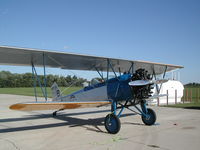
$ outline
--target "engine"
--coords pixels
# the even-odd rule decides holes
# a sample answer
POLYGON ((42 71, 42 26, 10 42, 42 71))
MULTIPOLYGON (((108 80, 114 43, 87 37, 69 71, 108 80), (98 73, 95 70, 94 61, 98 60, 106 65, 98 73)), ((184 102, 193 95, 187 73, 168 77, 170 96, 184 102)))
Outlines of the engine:
MULTIPOLYGON (((151 95, 152 94, 151 89, 153 89, 153 85, 152 87, 153 84, 147 84, 149 85, 137 86, 132 86, 133 97, 136 101, 136 99, 140 100, 149 98, 151 95)), ((151 80, 152 78, 150 74, 147 73, 149 72, 144 69, 138 69, 132 76, 131 80, 133 81, 138 80, 151 80)))

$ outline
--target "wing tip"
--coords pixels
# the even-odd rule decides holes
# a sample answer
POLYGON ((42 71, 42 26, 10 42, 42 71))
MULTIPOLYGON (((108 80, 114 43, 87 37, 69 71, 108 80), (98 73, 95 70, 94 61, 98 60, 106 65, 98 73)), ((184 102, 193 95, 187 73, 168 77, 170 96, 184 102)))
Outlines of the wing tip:
POLYGON ((14 110, 20 110, 25 107, 24 106, 23 104, 22 104, 14 104, 10 106, 9 109, 14 110))

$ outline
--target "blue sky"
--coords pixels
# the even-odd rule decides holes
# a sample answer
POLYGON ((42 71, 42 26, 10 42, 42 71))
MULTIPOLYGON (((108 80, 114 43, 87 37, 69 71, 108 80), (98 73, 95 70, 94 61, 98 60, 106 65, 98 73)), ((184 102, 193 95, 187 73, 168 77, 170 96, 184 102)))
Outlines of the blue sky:
MULTIPOLYGON (((193 82, 200 82, 200 5, 200 0, 33 0, 0 0, 0 45, 45 49, 69 52, 102 56, 135 60, 143 60, 170 64, 183 65, 185 68, 180 71, 181 76, 180 80, 184 83, 193 82)), ((20 68, 16 67, 0 66, 0 70, 7 70, 18 73, 27 72, 31 72, 31 68, 20 68)), ((81 72, 75 72, 49 69, 47 73, 74 74, 81 72)), ((86 73, 84 77, 90 73, 86 73)))

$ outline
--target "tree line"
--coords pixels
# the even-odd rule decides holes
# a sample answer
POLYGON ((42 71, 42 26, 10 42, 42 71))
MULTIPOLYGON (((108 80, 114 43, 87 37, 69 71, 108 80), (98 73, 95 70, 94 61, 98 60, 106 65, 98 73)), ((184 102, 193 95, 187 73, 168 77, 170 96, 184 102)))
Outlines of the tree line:
POLYGON ((194 83, 190 83, 183 85, 186 87, 200 87, 200 83, 198 83, 192 82, 194 83))
MULTIPOLYGON (((1 71, 0 74, 0 88, 4 88, 13 87, 11 88, 18 87, 33 87, 34 83, 33 77, 32 73, 28 73, 20 74, 12 73, 8 71, 1 71)), ((65 76, 61 76, 55 75, 49 74, 51 75, 46 75, 46 81, 47 87, 51 87, 53 83, 54 82, 55 82, 60 86, 78 86, 82 86, 83 82, 84 82, 88 80, 82 78, 78 78, 78 77, 74 75, 74 76, 67 75, 65 78, 65 76)), ((38 76, 40 80, 42 85, 44 85, 44 76, 42 75, 38 75, 38 76)), ((36 83, 36 86, 39 86, 38 80, 36 83)))

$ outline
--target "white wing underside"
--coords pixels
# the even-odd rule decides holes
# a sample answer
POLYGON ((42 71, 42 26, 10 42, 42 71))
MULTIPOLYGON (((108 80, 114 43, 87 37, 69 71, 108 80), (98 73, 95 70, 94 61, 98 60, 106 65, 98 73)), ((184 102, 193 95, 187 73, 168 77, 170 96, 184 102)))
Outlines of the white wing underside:
MULTIPOLYGON (((134 65, 134 70, 136 70, 142 68, 148 71, 148 73, 152 74, 154 69, 155 74, 161 74, 165 72, 166 69, 166 72, 183 67, 181 66, 166 64, 157 63, 142 61, 127 60, 121 59, 111 58, 105 57, 101 57, 86 55, 75 54, 62 52, 49 51, 45 50, 41 50, 25 48, 9 47, 4 46, 0 46, 0 64, 3 65, 29 66, 33 65, 32 64, 32 63, 36 66, 42 67, 44 63, 48 67, 67 69, 78 70, 83 70, 96 71, 96 68, 101 71, 107 71, 108 61, 112 64, 114 70, 117 72, 120 70, 122 72, 128 71, 130 69, 131 65, 134 65)), ((108 71, 112 71, 111 69, 108 71)))

